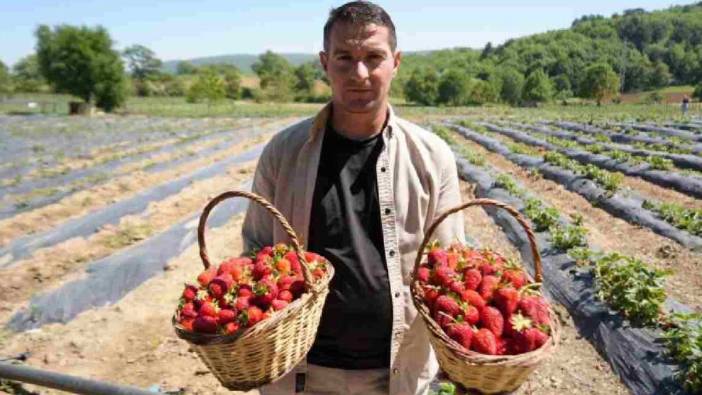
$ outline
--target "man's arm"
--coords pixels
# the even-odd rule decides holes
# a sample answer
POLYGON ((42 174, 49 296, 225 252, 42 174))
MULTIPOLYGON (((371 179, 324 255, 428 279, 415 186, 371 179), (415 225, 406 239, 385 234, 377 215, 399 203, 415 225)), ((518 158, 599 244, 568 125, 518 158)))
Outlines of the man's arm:
MULTIPOLYGON (((273 244, 273 234, 274 218, 269 212, 257 203, 250 201, 247 210, 242 229, 242 234, 244 245, 244 251, 248 252, 255 248, 261 248, 264 246, 273 244)), ((270 141, 263 151, 258 161, 254 177, 252 188, 252 192, 259 195, 272 204, 274 203, 275 193, 275 182, 277 170, 272 160, 276 156, 272 154, 274 147, 270 141)))
MULTIPOLYGON (((446 146, 446 152, 442 153, 442 158, 441 181, 437 209, 435 217, 430 220, 434 221, 440 215, 446 211, 463 203, 460 188, 455 158, 452 151, 446 146)), ((464 219, 462 210, 450 215, 438 226, 432 238, 440 241, 441 245, 446 246, 451 243, 457 241, 465 243, 464 219)), ((428 222, 427 226, 431 225, 428 222)))

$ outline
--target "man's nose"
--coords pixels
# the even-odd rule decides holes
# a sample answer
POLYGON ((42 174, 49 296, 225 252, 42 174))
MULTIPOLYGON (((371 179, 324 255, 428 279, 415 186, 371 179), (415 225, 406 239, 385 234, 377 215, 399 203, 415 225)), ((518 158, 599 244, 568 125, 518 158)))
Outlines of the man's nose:
POLYGON ((359 80, 364 80, 368 78, 369 72, 368 68, 364 62, 362 61, 358 61, 354 63, 354 64, 351 71, 352 71, 352 78, 359 80))

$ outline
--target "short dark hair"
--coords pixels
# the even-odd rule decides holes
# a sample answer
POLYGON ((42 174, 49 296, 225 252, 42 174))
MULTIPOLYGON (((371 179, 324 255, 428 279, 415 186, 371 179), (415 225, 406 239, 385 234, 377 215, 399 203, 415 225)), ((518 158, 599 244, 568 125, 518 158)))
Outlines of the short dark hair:
POLYGON ((381 7, 368 1, 351 1, 337 8, 332 8, 327 21, 324 27, 324 51, 329 50, 331 32, 334 25, 339 22, 355 25, 362 25, 373 24, 389 28, 390 38, 390 47, 393 52, 397 46, 397 41, 395 27, 388 13, 381 7))

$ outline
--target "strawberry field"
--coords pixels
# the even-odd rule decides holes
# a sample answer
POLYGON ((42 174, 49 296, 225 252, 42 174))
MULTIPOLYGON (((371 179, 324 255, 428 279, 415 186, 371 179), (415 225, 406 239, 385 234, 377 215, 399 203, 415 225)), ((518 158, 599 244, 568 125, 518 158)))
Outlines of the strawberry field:
MULTIPOLYGON (((170 321, 186 282, 202 272, 196 241, 197 219, 207 201, 225 190, 249 188, 260 150, 273 134, 301 117, 177 118, 138 116, 79 118, 0 115, 0 360, 21 363, 32 367, 172 393, 227 393, 187 344, 176 336, 170 321)), ((515 394, 669 393, 702 393, 702 269, 702 121, 616 117, 591 119, 529 110, 522 112, 472 111, 461 114, 398 108, 398 113, 432 130, 450 144, 456 156, 464 201, 486 197, 510 204, 528 218, 536 234, 543 263, 543 287, 561 326, 560 344, 554 355, 540 366, 515 394)), ((464 211, 467 237, 475 247, 489 247, 510 258, 517 258, 534 274, 526 236, 514 219, 499 210, 473 207, 464 211)), ((221 204, 208 220, 208 251, 214 263, 242 250, 240 232, 246 201, 234 199, 221 204)), ((38 386, 0 380, 0 393, 58 393, 38 386)), ((447 379, 439 376, 433 390, 446 390, 447 379)))

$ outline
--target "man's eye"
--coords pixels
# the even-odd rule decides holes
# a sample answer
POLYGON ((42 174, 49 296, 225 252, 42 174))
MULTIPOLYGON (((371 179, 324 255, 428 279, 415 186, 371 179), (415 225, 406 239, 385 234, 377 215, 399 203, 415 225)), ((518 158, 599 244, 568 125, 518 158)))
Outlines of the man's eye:
POLYGON ((341 55, 336 57, 338 58, 336 59, 343 61, 347 61, 351 60, 351 57, 347 55, 341 55))

